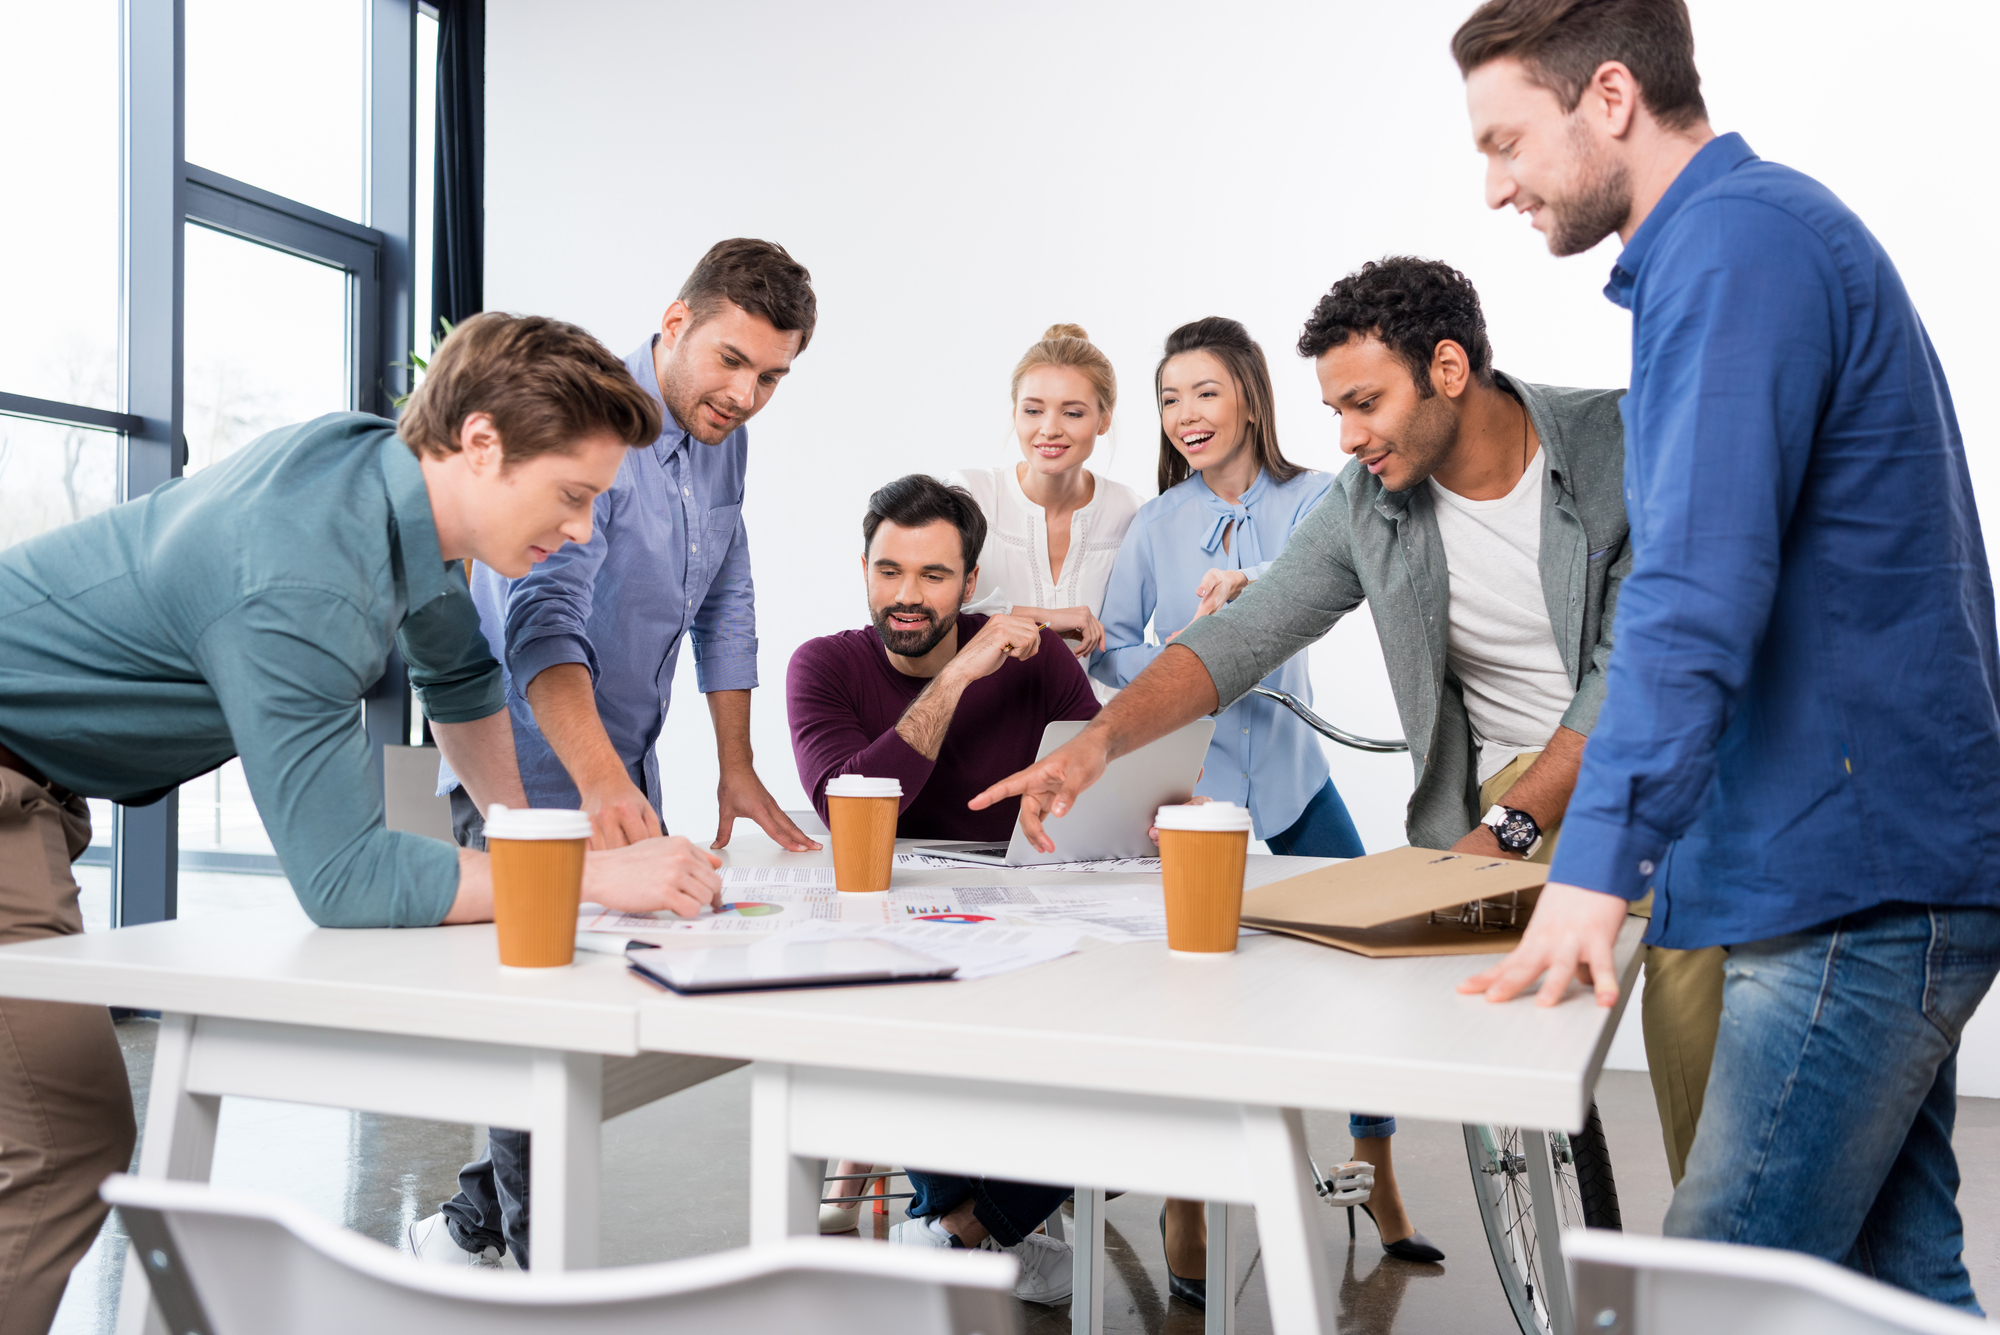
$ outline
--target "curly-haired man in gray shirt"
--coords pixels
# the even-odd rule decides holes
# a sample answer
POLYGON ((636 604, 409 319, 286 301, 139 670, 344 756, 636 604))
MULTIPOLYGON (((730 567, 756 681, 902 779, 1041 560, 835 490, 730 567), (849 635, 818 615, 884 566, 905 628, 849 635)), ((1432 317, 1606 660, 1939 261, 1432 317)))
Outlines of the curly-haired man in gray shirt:
MULTIPOLYGON (((1254 583, 1231 571, 1176 643, 1073 742, 979 799, 1023 795, 1022 820, 1033 836, 1043 814, 1061 814, 1111 759, 1242 695, 1274 666, 1304 649, 1365 600, 1375 620, 1416 774, 1406 825, 1412 844, 1548 861, 1603 694, 1620 582, 1632 563, 1623 498, 1622 391, 1565 389, 1532 384, 1495 369, 1478 295, 1462 274, 1437 261, 1392 256, 1340 279, 1315 307, 1298 345, 1313 360, 1325 403, 1341 416, 1341 448, 1354 458, 1272 567, 1254 583)), ((1699 1113, 1720 1003, 1720 951, 1649 951, 1643 1016, 1671 1170, 1678 1179, 1699 1113)))

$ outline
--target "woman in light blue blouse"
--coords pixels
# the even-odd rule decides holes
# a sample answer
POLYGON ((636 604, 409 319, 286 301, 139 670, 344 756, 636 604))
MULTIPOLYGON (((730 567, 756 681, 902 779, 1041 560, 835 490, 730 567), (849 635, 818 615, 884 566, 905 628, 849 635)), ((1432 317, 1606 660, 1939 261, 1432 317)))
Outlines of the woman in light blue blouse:
MULTIPOLYGON (((1272 414, 1272 389, 1262 351, 1238 321, 1212 317, 1181 327, 1170 336, 1156 378, 1161 425, 1158 497, 1139 508, 1117 557, 1103 603, 1104 649, 1093 659, 1092 675, 1114 688, 1127 686, 1194 617, 1218 609, 1271 564, 1299 522, 1326 496, 1333 476, 1289 463, 1279 449, 1272 414)), ((1365 851, 1333 783, 1318 735, 1282 705, 1250 695, 1219 714, 1197 794, 1249 807, 1256 833, 1277 854, 1349 858, 1365 851)), ((1310 703, 1307 657, 1301 651, 1262 683, 1310 703)))
MULTIPOLYGON (((1191 620, 1220 609, 1269 566, 1299 523, 1327 494, 1333 477, 1286 461, 1277 444, 1270 375, 1261 349, 1238 321, 1213 316, 1181 327, 1169 335, 1155 381, 1161 428, 1158 496, 1140 507, 1119 550, 1100 615, 1105 647, 1093 658, 1092 675, 1112 687, 1126 687, 1191 620)), ((1220 713, 1196 793, 1248 807, 1257 836, 1277 855, 1359 857, 1365 850, 1334 784, 1317 734, 1280 704, 1248 695, 1220 713)), ((1404 1259, 1435 1261, 1443 1257, 1410 1223, 1397 1190, 1389 1148, 1395 1119, 1358 1114, 1349 1117, 1356 1157, 1377 1165, 1373 1210, 1387 1253, 1404 1259)), ((1205 1244, 1200 1203, 1169 1200, 1160 1220, 1173 1295, 1203 1305, 1205 1244)), ((1262 682, 1310 703, 1307 655, 1300 651, 1262 682)))

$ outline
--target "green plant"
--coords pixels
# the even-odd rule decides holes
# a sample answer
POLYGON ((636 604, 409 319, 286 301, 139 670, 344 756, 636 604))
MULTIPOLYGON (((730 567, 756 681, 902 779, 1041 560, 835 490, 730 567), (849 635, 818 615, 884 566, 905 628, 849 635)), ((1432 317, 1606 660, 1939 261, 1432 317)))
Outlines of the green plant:
MULTIPOLYGON (((392 366, 414 371, 410 392, 399 396, 392 396, 391 402, 395 408, 400 409, 407 405, 421 377, 428 369, 428 359, 411 349, 408 362, 393 363, 392 366)), ((454 323, 440 316, 438 322, 441 332, 432 334, 431 345, 431 357, 435 356, 437 350, 454 329, 454 323)))

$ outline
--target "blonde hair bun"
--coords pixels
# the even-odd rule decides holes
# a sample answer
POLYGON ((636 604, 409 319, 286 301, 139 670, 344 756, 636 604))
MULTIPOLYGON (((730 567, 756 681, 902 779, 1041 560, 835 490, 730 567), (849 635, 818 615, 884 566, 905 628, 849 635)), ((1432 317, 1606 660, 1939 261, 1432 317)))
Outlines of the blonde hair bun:
POLYGON ((1082 326, 1072 323, 1059 323, 1050 326, 1041 337, 1045 341, 1068 337, 1088 341, 1089 336, 1082 326))

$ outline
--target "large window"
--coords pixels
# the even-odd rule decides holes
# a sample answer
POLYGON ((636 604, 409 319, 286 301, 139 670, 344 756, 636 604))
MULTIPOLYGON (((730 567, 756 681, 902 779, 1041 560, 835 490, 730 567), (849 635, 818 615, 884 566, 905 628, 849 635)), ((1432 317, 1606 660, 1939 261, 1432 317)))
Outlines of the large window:
MULTIPOLYGON (((0 407, 0 548, 139 497, 167 478, 213 466, 271 429, 337 410, 392 413, 414 337, 413 268, 418 14, 415 0, 163 0, 159 2, 0 5, 0 174, 17 206, 0 211, 0 407)), ((93 845, 77 869, 90 928, 224 907, 288 893, 237 762, 144 809, 92 801, 93 845)), ((425 19, 428 63, 435 64, 435 19, 425 19)), ((376 694, 401 696, 400 678, 376 694)))
MULTIPOLYGON (((12 394, 109 410, 118 410, 120 179, 119 5, 116 0, 77 0, 61 4, 0 5, 0 127, 0 180, 6 180, 8 204, 0 215, 0 312, 0 389, 12 394)), ((0 544, 18 539, 24 520, 0 531, 0 544)), ((9 512, 16 506, 10 478, 0 482, 9 512)))
POLYGON ((186 158, 209 169, 351 221, 367 222, 367 4, 364 0, 186 0, 186 158))

